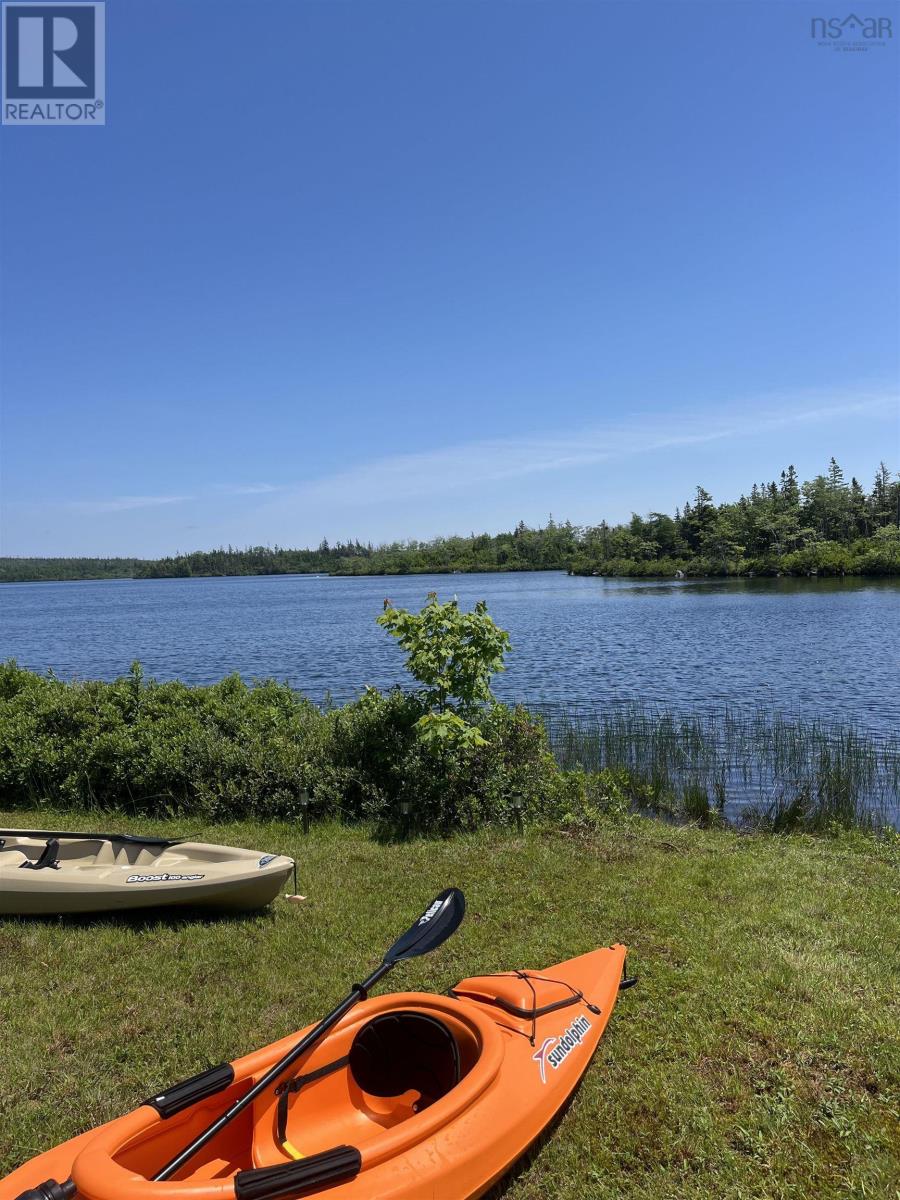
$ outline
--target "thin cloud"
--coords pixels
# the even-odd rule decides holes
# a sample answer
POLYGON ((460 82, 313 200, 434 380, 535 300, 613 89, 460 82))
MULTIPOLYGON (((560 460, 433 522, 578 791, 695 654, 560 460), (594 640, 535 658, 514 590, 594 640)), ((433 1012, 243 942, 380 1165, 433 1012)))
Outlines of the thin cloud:
POLYGON ((786 411, 773 409, 779 398, 767 397, 767 412, 751 404, 740 418, 671 418, 667 426, 662 426, 658 415, 626 424, 583 430, 563 437, 499 439, 464 444, 418 453, 386 457, 291 487, 283 500, 319 504, 371 503, 380 499, 408 499, 474 487, 535 474, 586 467, 614 459, 753 435, 791 426, 818 423, 851 415, 875 414, 898 405, 897 396, 879 396, 786 411))
MULTIPOLYGON (((71 500, 62 502, 62 506, 70 511, 85 515, 94 515, 120 512, 185 503, 200 498, 197 494, 151 495, 109 497, 93 500, 71 500)), ((260 483, 244 485, 220 485, 209 490, 213 493, 240 496, 266 495, 276 493, 279 489, 273 485, 260 483)))
POLYGON ((252 495, 269 494, 277 492, 280 490, 278 486, 265 483, 254 483, 245 485, 231 484, 219 485, 215 490, 221 493, 238 496, 245 495, 252 495))
POLYGON ((587 467, 612 460, 757 435, 783 428, 822 423, 854 415, 871 417, 900 411, 900 401, 895 394, 856 395, 851 399, 831 397, 825 403, 813 393, 771 396, 729 406, 739 414, 714 416, 673 413, 665 424, 658 414, 639 416, 625 422, 575 431, 564 436, 505 438, 464 443, 416 453, 387 456, 316 479, 283 486, 261 483, 215 485, 197 494, 120 496, 104 499, 67 501, 62 507, 82 515, 98 515, 181 504, 214 494, 272 498, 255 510, 257 516, 272 512, 296 510, 296 506, 352 507, 386 501, 407 500, 472 489, 527 476, 587 467))
POLYGON ((86 515, 120 512, 182 503, 194 499, 192 495, 165 495, 161 496, 124 496, 94 500, 75 500, 66 502, 64 506, 71 511, 86 515))

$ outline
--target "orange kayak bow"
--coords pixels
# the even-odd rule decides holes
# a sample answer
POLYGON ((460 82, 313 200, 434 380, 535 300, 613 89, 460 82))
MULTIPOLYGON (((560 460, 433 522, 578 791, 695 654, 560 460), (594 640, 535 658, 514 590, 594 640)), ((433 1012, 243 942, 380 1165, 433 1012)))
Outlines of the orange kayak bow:
POLYGON ((280 1200, 323 1193, 331 1200, 468 1200, 482 1196, 543 1132, 576 1088, 602 1036, 624 977, 626 947, 616 944, 538 971, 524 970, 463 980, 446 995, 396 993, 361 1001, 295 1066, 295 1072, 261 1095, 172 1178, 155 1183, 152 1175, 267 1073, 291 1049, 295 1035, 167 1089, 132 1112, 40 1155, 0 1182, 0 1200, 63 1200, 70 1195, 86 1200, 280 1200))

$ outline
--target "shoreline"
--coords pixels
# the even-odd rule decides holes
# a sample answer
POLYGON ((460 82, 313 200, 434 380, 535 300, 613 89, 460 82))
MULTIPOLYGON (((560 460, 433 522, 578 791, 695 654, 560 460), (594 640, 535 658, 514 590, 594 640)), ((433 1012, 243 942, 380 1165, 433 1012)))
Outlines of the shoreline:
POLYGON ((138 663, 117 679, 67 679, 35 673, 10 661, 0 666, 0 743, 8 748, 0 764, 0 804, 44 803, 49 796, 73 806, 122 807, 152 818, 178 811, 203 817, 296 816, 302 793, 321 818, 448 832, 534 823, 588 828, 608 816, 641 813, 692 822, 825 832, 834 825, 871 829, 900 824, 900 739, 844 721, 784 716, 761 706, 752 711, 693 712, 631 704, 618 707, 502 702, 479 709, 472 718, 482 734, 478 753, 457 752, 450 775, 445 762, 421 753, 414 730, 428 705, 420 690, 370 689, 342 704, 320 704, 285 682, 228 675, 210 685, 147 677, 138 663))
POLYGON ((704 582, 803 580, 808 582, 846 580, 874 581, 900 579, 900 567, 895 571, 876 572, 784 571, 771 572, 752 570, 746 572, 704 573, 693 574, 688 570, 676 573, 625 573, 579 570, 564 566, 530 567, 501 567, 480 566, 471 568, 433 568, 418 570, 373 572, 269 571, 171 575, 159 574, 137 575, 85 575, 66 577, 0 578, 0 585, 56 583, 109 582, 133 582, 257 578, 386 579, 434 576, 561 574, 574 578, 589 578, 690 584, 704 582))

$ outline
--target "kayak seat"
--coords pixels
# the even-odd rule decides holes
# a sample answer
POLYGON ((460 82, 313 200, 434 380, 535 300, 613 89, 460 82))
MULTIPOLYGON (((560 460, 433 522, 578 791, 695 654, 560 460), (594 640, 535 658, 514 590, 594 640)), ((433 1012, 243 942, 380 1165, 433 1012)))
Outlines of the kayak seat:
POLYGON ((480 1062, 485 1040, 464 1018, 460 1020, 449 1001, 438 1002, 449 1012, 395 1006, 338 1030, 304 1062, 301 1073, 263 1094, 254 1105, 252 1166, 267 1167, 348 1142, 366 1152, 383 1138, 417 1140, 418 1117, 427 1122, 438 1110, 453 1111, 462 1081, 480 1062), (400 1132, 408 1124, 410 1132, 405 1135, 400 1132))
POLYGON ((21 864, 20 869, 36 870, 47 869, 59 869, 60 864, 59 859, 60 844, 58 839, 51 838, 46 841, 45 847, 36 861, 27 860, 21 864))
POLYGON ((373 1018, 358 1031, 350 1048, 348 1059, 350 1072, 357 1086, 368 1095, 386 1098, 403 1096, 411 1091, 419 1094, 413 1111, 420 1111, 443 1097, 459 1083, 462 1075, 460 1051, 456 1038, 444 1022, 423 1013, 411 1012, 389 1012, 373 1018))

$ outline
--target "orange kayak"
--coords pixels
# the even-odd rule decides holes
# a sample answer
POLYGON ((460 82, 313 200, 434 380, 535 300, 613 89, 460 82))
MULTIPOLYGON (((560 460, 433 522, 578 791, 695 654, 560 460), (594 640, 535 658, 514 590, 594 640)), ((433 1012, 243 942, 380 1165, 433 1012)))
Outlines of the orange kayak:
POLYGON ((323 1193, 330 1200, 463 1200, 482 1196, 543 1132, 576 1088, 606 1028, 624 973, 626 947, 615 944, 539 971, 521 970, 463 980, 445 996, 413 992, 389 994, 360 1002, 296 1066, 294 1074, 264 1093, 172 1179, 155 1183, 151 1176, 269 1069, 295 1043, 295 1035, 167 1089, 128 1114, 38 1156, 0 1182, 0 1200, 64 1200, 71 1195, 86 1200, 280 1200, 323 1193), (72 1180, 55 1193, 49 1182, 72 1180))

